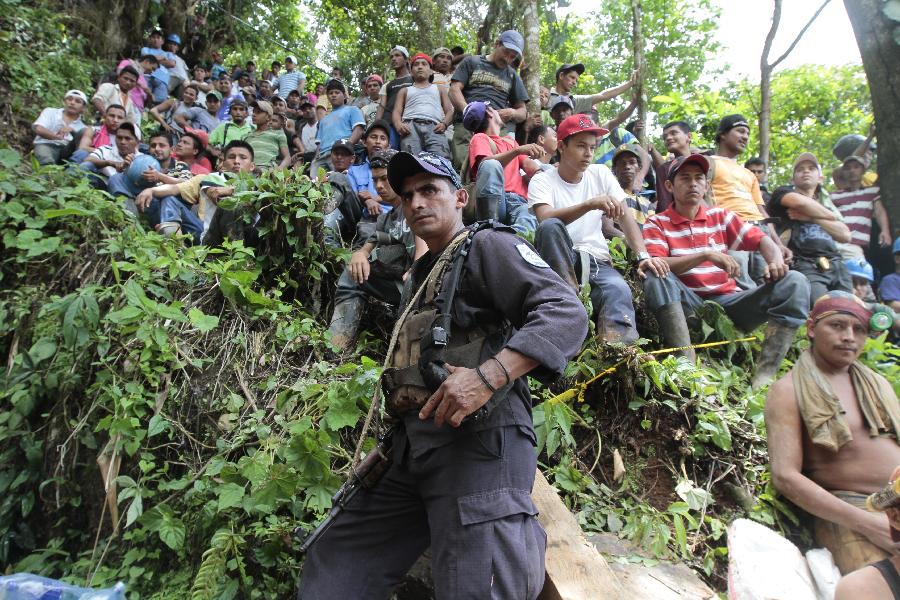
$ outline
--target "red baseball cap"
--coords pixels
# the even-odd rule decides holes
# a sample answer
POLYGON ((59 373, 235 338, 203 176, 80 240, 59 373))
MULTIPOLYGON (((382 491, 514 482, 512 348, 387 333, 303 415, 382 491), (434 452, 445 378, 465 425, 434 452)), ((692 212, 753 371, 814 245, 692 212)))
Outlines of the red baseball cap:
POLYGON ((205 131, 188 127, 185 127, 185 133, 189 135, 193 136, 198 139, 201 143, 201 149, 205 151, 209 143, 209 136, 205 131))
POLYGON ((667 178, 669 181, 673 181, 678 172, 687 164, 694 164, 700 167, 705 175, 708 175, 710 165, 708 159, 704 156, 700 154, 690 154, 690 155, 678 157, 672 161, 668 168, 667 174, 667 178))
POLYGON ((557 137, 559 141, 563 141, 572 135, 584 132, 590 132, 594 133, 599 137, 606 135, 609 131, 597 125, 588 115, 582 114, 574 114, 563 120, 559 125, 557 131, 557 137))
POLYGON ((412 56, 409 61, 412 65, 416 60, 421 59, 425 60, 431 67, 433 64, 431 56, 421 52, 420 52, 412 56))

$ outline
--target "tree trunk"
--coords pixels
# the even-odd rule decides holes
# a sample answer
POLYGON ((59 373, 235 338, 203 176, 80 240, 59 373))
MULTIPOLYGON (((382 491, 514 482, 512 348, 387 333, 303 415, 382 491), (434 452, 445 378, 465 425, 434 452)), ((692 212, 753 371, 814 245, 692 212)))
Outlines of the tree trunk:
POLYGON ((525 45, 523 63, 528 66, 524 83, 530 99, 527 108, 527 112, 540 114, 540 54, 539 39, 540 27, 538 15, 538 0, 523 0, 522 4, 524 19, 524 33, 525 45))
POLYGON ((892 21, 883 14, 881 9, 884 3, 879 0, 844 0, 845 7, 850 18, 868 79, 877 131, 878 153, 878 174, 882 201, 888 212, 892 230, 892 239, 897 237, 897 229, 900 224, 900 68, 900 43, 899 24, 892 21))
POLYGON ((775 7, 772 13, 772 24, 766 37, 766 42, 763 46, 762 54, 759 58, 759 151, 759 157, 767 163, 769 162, 769 147, 771 143, 770 124, 772 113, 772 73, 779 64, 792 52, 806 31, 819 16, 831 0, 825 0, 813 14, 800 31, 782 55, 769 63, 769 53, 772 49, 772 43, 778 30, 778 24, 781 19, 781 0, 775 0, 775 7))
POLYGON ((491 34, 498 14, 500 11, 503 0, 490 0, 484 19, 477 32, 475 44, 476 44, 474 54, 478 55, 485 51, 489 52, 493 45, 494 40, 491 34))
POLYGON ((782 7, 782 0, 774 0, 774 7, 771 26, 766 38, 760 59, 760 70, 761 74, 760 85, 760 111, 758 116, 759 140, 759 157, 768 164, 769 160, 770 146, 771 89, 771 75, 774 67, 769 62, 769 56, 773 42, 779 26, 782 7))
POLYGON ((644 90, 645 71, 644 58, 644 42, 641 23, 642 17, 642 13, 641 0, 631 0, 632 14, 634 69, 638 71, 638 79, 634 93, 636 94, 638 101, 637 109, 638 113, 638 118, 645 126, 639 130, 639 136, 638 140, 641 147, 646 147, 646 102, 644 90))

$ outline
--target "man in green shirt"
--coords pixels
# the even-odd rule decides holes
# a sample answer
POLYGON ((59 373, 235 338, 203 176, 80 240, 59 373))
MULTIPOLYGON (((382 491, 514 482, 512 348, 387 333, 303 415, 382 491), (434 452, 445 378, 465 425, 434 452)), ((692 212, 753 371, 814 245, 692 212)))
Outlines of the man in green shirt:
POLYGON ((272 104, 266 101, 256 101, 252 103, 253 113, 252 118, 255 129, 244 138, 254 149, 255 163, 263 169, 272 168, 287 168, 290 163, 290 154, 286 136, 281 128, 274 129, 270 127, 274 110, 272 104))
POLYGON ((248 111, 247 103, 242 99, 234 99, 229 110, 231 120, 221 122, 212 132, 209 137, 209 149, 212 154, 218 158, 222 157, 222 149, 232 141, 239 140, 244 140, 253 130, 253 124, 247 121, 248 111))

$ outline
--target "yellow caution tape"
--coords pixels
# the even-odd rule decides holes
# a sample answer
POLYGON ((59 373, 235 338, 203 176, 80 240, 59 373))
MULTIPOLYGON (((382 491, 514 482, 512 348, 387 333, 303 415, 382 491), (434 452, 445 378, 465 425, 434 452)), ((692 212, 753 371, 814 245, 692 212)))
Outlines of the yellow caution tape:
MULTIPOLYGON (((590 379, 571 388, 570 388, 546 401, 551 404, 568 401, 576 397, 579 402, 584 402, 584 397, 587 387, 603 377, 616 371, 619 367, 627 362, 630 358, 626 358, 619 361, 610 367, 600 372, 590 379)), ((700 349, 720 346, 734 343, 751 341, 759 339, 755 336, 750 336, 742 338, 675 347, 651 351, 643 354, 656 355, 665 354, 688 349, 700 349)))

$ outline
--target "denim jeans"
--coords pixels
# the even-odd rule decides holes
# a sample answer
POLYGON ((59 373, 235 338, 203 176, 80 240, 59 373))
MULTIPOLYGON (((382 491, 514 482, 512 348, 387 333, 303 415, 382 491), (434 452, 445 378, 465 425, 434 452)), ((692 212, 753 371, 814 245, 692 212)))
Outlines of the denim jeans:
POLYGON ((681 302, 686 317, 692 314, 707 300, 720 304, 737 327, 749 331, 767 321, 771 321, 791 327, 798 327, 805 322, 809 311, 810 297, 810 283, 804 275, 796 271, 788 271, 785 277, 776 282, 765 283, 752 289, 702 298, 686 286, 673 272, 662 279, 650 273, 644 282, 645 299, 651 311, 655 311, 671 303, 681 302))
POLYGON ((535 216, 531 214, 528 208, 528 200, 519 195, 505 190, 505 180, 503 167, 499 161, 491 159, 485 159, 479 164, 475 188, 476 216, 478 220, 494 219, 511 226, 521 233, 533 232, 538 225, 535 216))
POLYGON ((181 224, 182 233, 191 234, 195 244, 199 244, 204 230, 203 222, 191 211, 191 205, 183 201, 180 197, 174 196, 167 196, 159 199, 159 218, 158 222, 176 222, 181 224))
POLYGON ((608 341, 633 342, 638 338, 632 292, 627 283, 611 264, 573 249, 573 244, 565 225, 560 219, 550 218, 541 222, 536 231, 534 244, 540 255, 563 280, 577 287, 582 279, 577 275, 587 268, 587 279, 590 285, 590 295, 597 321, 599 333, 608 341))

